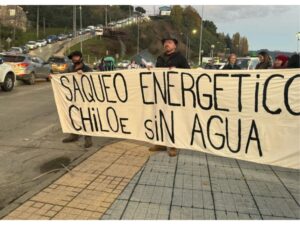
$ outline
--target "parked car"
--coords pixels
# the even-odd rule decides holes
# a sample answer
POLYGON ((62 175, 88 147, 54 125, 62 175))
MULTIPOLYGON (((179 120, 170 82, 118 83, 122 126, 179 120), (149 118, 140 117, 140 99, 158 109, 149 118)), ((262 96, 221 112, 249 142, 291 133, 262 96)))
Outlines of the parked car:
POLYGON ((14 87, 14 86, 16 79, 15 73, 13 71, 12 67, 8 64, 4 63, 4 61, 1 57, 0 60, 0 86, 2 90, 7 92, 12 90, 14 87))
POLYGON ((95 26, 91 25, 86 27, 88 28, 86 29, 95 30, 95 26))
POLYGON ((47 80, 49 80, 49 75, 51 71, 49 64, 45 62, 41 59, 38 57, 32 57, 28 55, 22 54, 15 54, 5 53, 0 55, 0 56, 4 61, 4 62, 12 66, 13 71, 16 75, 16 80, 21 80, 28 84, 34 84, 36 78, 43 78, 47 80))
POLYGON ((130 63, 130 60, 123 60, 117 64, 117 67, 123 69, 127 68, 130 63))
POLYGON ((60 34, 56 37, 58 37, 58 41, 62 41, 66 39, 67 39, 67 35, 64 34, 60 34))
POLYGON ((25 45, 20 47, 21 49, 22 47, 22 54, 26 54, 29 53, 29 48, 25 45))
POLYGON ((36 42, 34 41, 30 41, 25 45, 30 49, 28 50, 33 50, 37 48, 38 47, 36 42))
POLYGON ((22 54, 23 53, 23 49, 20 47, 12 47, 7 51, 9 52, 22 54))
POLYGON ((43 40, 39 40, 36 42, 38 47, 42 47, 47 45, 47 42, 44 38, 43 40))
POLYGON ((241 57, 237 58, 237 65, 241 67, 241 69, 246 70, 250 70, 255 69, 256 65, 259 63, 259 59, 256 57, 241 57))
POLYGON ((48 62, 51 68, 52 73, 66 73, 68 72, 70 67, 72 66, 72 62, 68 59, 68 57, 57 56, 53 56, 48 59, 48 62))
POLYGON ((71 32, 67 34, 68 38, 73 38, 73 32, 72 34, 71 32))
POLYGON ((50 43, 54 43, 58 41, 58 37, 55 35, 50 35, 48 36, 47 36, 46 40, 48 44, 50 43))

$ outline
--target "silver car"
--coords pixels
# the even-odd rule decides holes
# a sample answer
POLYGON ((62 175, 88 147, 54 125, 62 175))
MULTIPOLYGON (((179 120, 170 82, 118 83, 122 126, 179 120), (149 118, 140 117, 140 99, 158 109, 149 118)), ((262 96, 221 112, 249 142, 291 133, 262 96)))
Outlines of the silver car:
POLYGON ((38 47, 36 42, 34 41, 29 41, 26 45, 30 50, 34 50, 35 49, 38 47))
POLYGON ((18 54, 2 53, 0 56, 4 61, 4 62, 9 64, 12 66, 13 70, 16 75, 17 80, 21 80, 25 82, 26 83, 31 85, 35 83, 36 78, 41 78, 45 79, 49 82, 49 76, 51 72, 50 66, 49 64, 38 57, 32 57, 28 55, 22 54, 18 54))

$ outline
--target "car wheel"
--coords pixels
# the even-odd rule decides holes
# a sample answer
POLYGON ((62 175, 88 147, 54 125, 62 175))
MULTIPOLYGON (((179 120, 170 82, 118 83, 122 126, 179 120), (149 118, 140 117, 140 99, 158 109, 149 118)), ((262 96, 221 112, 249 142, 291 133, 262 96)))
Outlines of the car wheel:
POLYGON ((1 89, 4 91, 8 92, 12 90, 14 86, 14 79, 12 74, 10 73, 8 73, 5 78, 4 82, 1 86, 1 89))
POLYGON ((32 72, 30 75, 30 77, 28 81, 27 80, 27 84, 32 85, 35 83, 35 74, 32 72))

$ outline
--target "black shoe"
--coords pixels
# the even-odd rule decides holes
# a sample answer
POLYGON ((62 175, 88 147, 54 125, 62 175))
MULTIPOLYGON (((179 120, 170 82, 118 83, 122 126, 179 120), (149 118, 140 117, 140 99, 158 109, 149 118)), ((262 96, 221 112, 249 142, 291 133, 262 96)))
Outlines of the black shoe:
POLYGON ((78 140, 80 136, 75 134, 70 134, 70 135, 62 140, 63 143, 66 143, 78 141, 78 140))
POLYGON ((93 145, 92 141, 92 137, 90 136, 85 136, 85 142, 84 147, 87 148, 91 147, 93 145))

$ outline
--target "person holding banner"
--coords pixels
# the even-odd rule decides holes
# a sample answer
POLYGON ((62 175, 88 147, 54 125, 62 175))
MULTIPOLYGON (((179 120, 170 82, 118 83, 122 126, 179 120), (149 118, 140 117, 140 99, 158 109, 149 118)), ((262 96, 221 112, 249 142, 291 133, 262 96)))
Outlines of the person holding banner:
POLYGON ((223 70, 238 70, 242 69, 237 65, 237 58, 236 54, 232 53, 228 56, 228 62, 223 68, 223 70))
POLYGON ((288 61, 287 68, 300 68, 300 56, 299 54, 295 54, 293 55, 292 55, 288 61))
MULTIPOLYGON (((166 67, 171 69, 172 68, 183 68, 190 69, 190 67, 188 63, 186 58, 178 51, 176 51, 178 43, 178 42, 177 38, 173 35, 169 34, 161 40, 163 46, 165 51, 162 55, 158 56, 156 64, 156 67, 166 67)), ((177 151, 176 148, 168 148, 165 146, 159 145, 155 145, 148 150, 151 151, 160 151, 167 150, 169 157, 173 157, 177 155, 177 151)))
POLYGON ((266 51, 262 51, 258 53, 258 57, 260 62, 256 65, 255 69, 268 69, 272 68, 272 62, 271 58, 267 52, 266 51))
POLYGON ((277 55, 273 64, 273 69, 283 69, 287 67, 287 65, 289 58, 288 56, 283 54, 278 54, 280 55, 277 55))
MULTIPOLYGON (((92 69, 88 67, 88 66, 84 64, 82 54, 80 51, 74 51, 67 57, 72 60, 73 66, 72 65, 70 69, 69 67, 69 72, 78 72, 76 73, 81 74, 84 72, 92 72, 92 69)), ((62 140, 63 143, 68 143, 78 141, 80 137, 80 135, 74 134, 70 134, 70 135, 62 140)), ((84 136, 85 140, 84 148, 88 148, 92 146, 92 137, 90 136, 84 136)))

